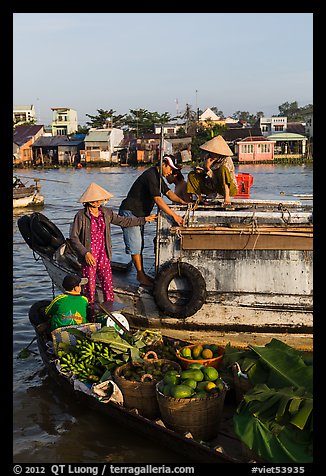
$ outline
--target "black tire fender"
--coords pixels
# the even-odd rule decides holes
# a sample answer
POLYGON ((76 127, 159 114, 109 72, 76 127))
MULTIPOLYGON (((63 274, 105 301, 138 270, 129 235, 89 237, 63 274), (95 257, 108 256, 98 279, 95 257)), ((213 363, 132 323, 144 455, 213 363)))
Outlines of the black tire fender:
POLYGON ((17 224, 20 232, 23 238, 29 247, 33 250, 39 253, 43 254, 47 256, 52 256, 54 251, 53 247, 46 245, 45 247, 33 233, 31 229, 30 215, 23 215, 18 219, 17 224))
POLYGON ((41 246, 51 246, 55 250, 65 242, 65 239, 62 233, 57 226, 44 215, 38 212, 31 214, 30 223, 31 230, 34 236, 41 246))
POLYGON ((53 301, 49 300, 41 300, 36 302, 30 307, 29 314, 29 319, 32 325, 36 326, 49 320, 45 314, 45 308, 53 301))
POLYGON ((160 268, 155 279, 153 291, 154 300, 161 311, 172 317, 178 317, 183 318, 191 316, 197 312, 203 305, 206 299, 206 283, 201 273, 197 268, 186 262, 170 262, 160 268), (188 293, 188 297, 186 301, 178 302, 171 301, 169 297, 169 288, 171 281, 178 277, 186 280, 191 289, 188 293))

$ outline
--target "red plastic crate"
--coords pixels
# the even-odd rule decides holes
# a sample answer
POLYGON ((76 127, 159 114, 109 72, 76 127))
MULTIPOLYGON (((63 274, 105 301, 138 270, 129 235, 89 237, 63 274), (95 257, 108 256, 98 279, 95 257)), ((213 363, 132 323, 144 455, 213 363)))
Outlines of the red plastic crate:
POLYGON ((236 176, 238 187, 238 193, 232 198, 249 198, 250 196, 250 189, 254 182, 254 179, 252 175, 248 173, 238 173, 240 174, 236 174, 236 176))

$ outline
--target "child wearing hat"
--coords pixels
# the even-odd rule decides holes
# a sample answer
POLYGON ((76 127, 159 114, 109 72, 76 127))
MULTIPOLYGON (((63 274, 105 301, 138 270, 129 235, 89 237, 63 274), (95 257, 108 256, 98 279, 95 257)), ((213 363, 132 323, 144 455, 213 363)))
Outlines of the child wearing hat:
POLYGON ((66 292, 57 296, 52 301, 45 309, 45 314, 50 320, 50 325, 51 331, 62 326, 77 325, 83 324, 87 322, 88 299, 81 294, 82 289, 81 286, 86 284, 88 280, 75 274, 67 274, 63 280, 62 285, 66 292))
POLYGON ((112 246, 110 228, 111 224, 117 225, 123 228, 143 225, 147 222, 153 221, 157 219, 156 215, 152 215, 137 218, 123 217, 117 214, 109 207, 105 207, 102 203, 113 197, 113 195, 95 183, 93 181, 82 195, 79 200, 84 206, 83 210, 78 211, 74 218, 71 229, 70 234, 71 245, 77 254, 82 265, 82 275, 88 279, 88 283, 84 286, 84 292, 87 297, 90 304, 94 304, 96 289, 96 277, 98 277, 102 289, 104 301, 114 301, 111 263, 112 255, 112 246))

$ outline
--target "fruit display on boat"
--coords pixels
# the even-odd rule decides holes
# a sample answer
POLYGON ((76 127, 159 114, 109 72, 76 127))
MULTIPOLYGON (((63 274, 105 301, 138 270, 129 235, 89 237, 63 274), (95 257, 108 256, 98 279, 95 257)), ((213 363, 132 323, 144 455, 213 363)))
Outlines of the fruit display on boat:
POLYGON ((121 372, 120 377, 130 381, 140 382, 153 381, 157 382, 163 379, 166 373, 170 371, 177 372, 174 367, 172 363, 168 363, 162 359, 149 359, 151 360, 141 362, 137 362, 129 363, 129 365, 124 367, 123 371, 121 372))
POLYGON ((217 393, 219 393, 224 389, 225 385, 218 372, 215 367, 205 366, 198 363, 194 363, 189 365, 187 369, 179 373, 175 370, 171 370, 166 373, 163 378, 161 387, 163 395, 175 398, 205 398, 217 393))
POLYGON ((213 343, 211 344, 208 343, 198 344, 188 345, 176 350, 176 356, 179 361, 181 361, 181 365, 186 369, 189 365, 189 364, 198 362, 199 364, 218 368, 222 360, 223 356, 223 347, 213 343))

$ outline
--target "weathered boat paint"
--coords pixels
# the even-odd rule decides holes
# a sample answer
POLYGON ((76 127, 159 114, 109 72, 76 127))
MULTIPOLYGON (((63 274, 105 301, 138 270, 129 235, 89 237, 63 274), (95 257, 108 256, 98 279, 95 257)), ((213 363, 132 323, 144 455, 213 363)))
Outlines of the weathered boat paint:
MULTIPOLYGON (((207 298, 201 309, 187 318, 172 318, 159 310, 151 293, 133 282, 128 273, 113 274, 115 300, 125 305, 123 312, 132 326, 159 329, 172 336, 178 336, 191 341, 201 340, 206 337, 217 339, 222 343, 230 342, 235 345, 252 343, 262 345, 268 342, 272 335, 297 348, 311 351, 313 347, 312 238, 313 234, 312 207, 302 206, 300 202, 279 202, 247 200, 236 202, 246 207, 226 210, 214 205, 206 205, 193 209, 183 206, 171 205, 176 212, 186 217, 186 227, 176 228, 164 211, 159 213, 157 235, 156 270, 169 261, 181 260, 195 266, 202 274, 206 282, 207 298), (186 244, 189 237, 196 239, 197 247, 193 248, 186 244), (247 245, 240 247, 241 243, 230 240, 230 238, 245 239, 247 245), (203 237, 211 239, 209 247, 203 237), (271 236, 273 245, 267 246, 271 236)), ((43 261, 54 283, 61 289, 63 276, 70 269, 44 256, 43 261)), ((184 287, 182 280, 175 280, 172 287, 176 292, 184 287)))

